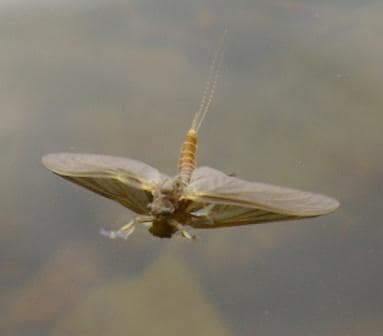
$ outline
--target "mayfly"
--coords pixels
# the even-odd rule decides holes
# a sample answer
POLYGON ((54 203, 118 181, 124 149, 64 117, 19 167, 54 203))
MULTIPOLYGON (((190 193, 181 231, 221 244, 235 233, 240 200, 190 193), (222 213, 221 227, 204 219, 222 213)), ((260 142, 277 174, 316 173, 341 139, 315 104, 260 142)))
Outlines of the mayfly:
POLYGON ((335 210, 339 205, 338 201, 323 195, 255 182, 248 182, 208 167, 198 167, 196 158, 198 141, 198 132, 212 102, 223 56, 223 40, 215 53, 207 82, 199 108, 194 117, 191 127, 181 148, 178 164, 178 172, 173 178, 161 173, 156 169, 144 163, 127 158, 92 154, 64 153, 49 154, 43 157, 42 162, 52 172, 66 179, 125 206, 137 214, 133 220, 116 231, 101 231, 110 238, 126 238, 131 235, 137 224, 144 224, 154 236, 170 238, 174 233, 180 232, 184 238, 195 239, 187 230, 187 226, 200 229, 209 229, 299 219, 327 214, 335 210))

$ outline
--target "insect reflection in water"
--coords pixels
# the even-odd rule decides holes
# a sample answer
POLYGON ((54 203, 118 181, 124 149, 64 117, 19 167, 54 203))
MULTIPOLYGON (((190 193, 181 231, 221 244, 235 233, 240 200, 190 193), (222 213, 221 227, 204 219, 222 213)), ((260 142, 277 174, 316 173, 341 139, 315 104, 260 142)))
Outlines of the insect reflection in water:
POLYGON ((220 66, 223 56, 223 44, 222 42, 215 55, 201 103, 181 149, 178 165, 178 174, 172 177, 162 174, 156 169, 144 163, 126 158, 103 155, 67 153, 48 154, 42 158, 43 164, 54 173, 103 196, 118 202, 136 213, 137 217, 117 231, 101 231, 110 238, 127 238, 134 230, 137 224, 144 224, 154 236, 170 238, 174 233, 179 232, 186 238, 191 239, 195 237, 187 231, 186 227, 206 229, 298 219, 317 216, 333 212, 339 205, 337 200, 321 195, 267 184, 245 181, 208 167, 197 167, 196 157, 198 141, 198 132, 202 122, 208 111, 214 95, 220 66))

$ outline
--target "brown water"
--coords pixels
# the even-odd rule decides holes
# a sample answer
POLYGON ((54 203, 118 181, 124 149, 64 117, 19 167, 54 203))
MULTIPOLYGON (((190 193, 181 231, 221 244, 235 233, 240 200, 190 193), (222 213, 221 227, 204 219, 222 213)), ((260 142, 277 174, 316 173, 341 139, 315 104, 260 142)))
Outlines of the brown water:
POLYGON ((383 327, 383 227, 379 212, 383 194, 382 164, 383 124, 383 4, 377 1, 289 1, 163 1, 147 0, 98 2, 94 1, 19 2, 0 2, 0 95, 1 109, 0 138, 1 205, 0 266, 0 335, 292 335, 379 336, 383 327), (153 237, 142 228, 126 241, 110 241, 98 233, 101 228, 118 228, 132 217, 131 211, 51 175, 40 163, 40 157, 48 152, 73 151, 120 155, 144 161, 169 174, 175 173, 179 146, 198 106, 212 55, 225 26, 228 32, 224 65, 215 102, 201 130, 199 162, 246 179, 273 183, 327 194, 341 200, 341 208, 334 214, 315 219, 210 231, 195 231, 199 242, 191 243, 179 237, 164 241, 153 237))

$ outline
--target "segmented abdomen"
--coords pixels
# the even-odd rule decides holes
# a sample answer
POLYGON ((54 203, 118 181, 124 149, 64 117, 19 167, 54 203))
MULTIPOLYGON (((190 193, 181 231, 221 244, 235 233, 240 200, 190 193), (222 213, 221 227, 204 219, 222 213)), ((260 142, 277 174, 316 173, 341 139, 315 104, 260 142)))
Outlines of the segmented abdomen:
POLYGON ((186 138, 182 146, 179 159, 178 166, 179 173, 183 182, 185 183, 189 183, 191 175, 197 164, 196 157, 197 148, 198 136, 197 132, 192 128, 187 134, 186 138))

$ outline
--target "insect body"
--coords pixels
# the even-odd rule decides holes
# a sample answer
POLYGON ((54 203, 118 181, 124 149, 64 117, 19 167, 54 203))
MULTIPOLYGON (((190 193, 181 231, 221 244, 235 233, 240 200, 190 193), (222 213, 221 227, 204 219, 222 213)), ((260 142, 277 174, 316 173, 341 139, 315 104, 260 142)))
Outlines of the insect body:
POLYGON ((219 71, 219 66, 222 61, 223 50, 221 46, 216 53, 202 100, 191 127, 182 146, 178 166, 178 172, 173 178, 161 173, 156 169, 144 163, 126 158, 103 155, 67 153, 50 154, 43 157, 43 164, 54 173, 103 196, 118 202, 136 213, 137 217, 117 231, 102 231, 103 234, 113 238, 126 238, 133 232, 136 225, 141 224, 147 226, 152 234, 159 237, 171 237, 177 230, 186 238, 191 239, 195 238, 186 230, 187 226, 203 229, 235 226, 305 218, 322 215, 334 211, 339 205, 337 200, 322 195, 260 183, 244 181, 209 167, 197 167, 196 157, 198 141, 198 131, 212 101, 219 71))

